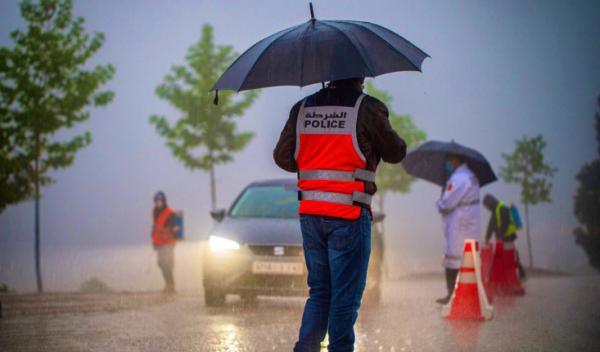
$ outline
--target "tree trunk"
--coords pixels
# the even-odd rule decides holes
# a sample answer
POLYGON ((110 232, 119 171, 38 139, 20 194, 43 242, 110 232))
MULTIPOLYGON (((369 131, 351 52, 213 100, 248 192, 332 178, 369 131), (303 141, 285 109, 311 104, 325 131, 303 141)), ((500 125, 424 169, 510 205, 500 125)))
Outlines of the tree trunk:
POLYGON ((40 233, 40 201, 39 186, 39 182, 36 181, 35 190, 35 266, 36 274, 37 290, 39 293, 43 292, 43 286, 41 274, 41 264, 40 233))
POLYGON ((529 267, 533 269, 533 264, 532 249, 530 233, 530 227, 529 212, 528 205, 526 202, 524 205, 525 211, 526 231, 529 259, 529 267))
POLYGON ((216 186, 215 177, 214 166, 211 166, 210 171, 209 169, 210 177, 210 182, 211 202, 211 209, 214 210, 216 209, 216 186))
POLYGON ((35 265, 36 277, 37 289, 38 293, 43 292, 43 285, 41 273, 41 263, 40 232, 40 178, 39 171, 39 134, 36 138, 36 151, 37 155, 34 163, 35 181, 35 192, 34 227, 35 235, 34 239, 35 257, 35 265))

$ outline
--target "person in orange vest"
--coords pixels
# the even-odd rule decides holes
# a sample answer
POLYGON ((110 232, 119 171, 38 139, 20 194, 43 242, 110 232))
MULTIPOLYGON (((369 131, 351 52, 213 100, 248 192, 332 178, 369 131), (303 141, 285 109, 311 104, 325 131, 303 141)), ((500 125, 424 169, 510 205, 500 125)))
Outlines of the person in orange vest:
POLYGON ((329 334, 329 351, 353 351, 355 339, 353 327, 356 321, 365 285, 371 246, 371 199, 376 190, 375 172, 380 160, 398 164, 406 155, 406 144, 390 126, 387 107, 382 102, 362 93, 364 77, 330 82, 329 86, 293 105, 274 152, 274 161, 284 170, 297 173, 300 221, 306 265, 308 270, 309 297, 306 301, 298 340, 293 351, 320 351, 320 342, 329 334))
POLYGON ((154 206, 152 214, 153 218, 152 237, 153 246, 157 253, 157 261, 165 282, 164 292, 171 293, 175 292, 175 287, 173 271, 174 265, 174 248, 176 240, 175 234, 178 228, 176 215, 173 210, 168 206, 166 196, 162 191, 158 191, 154 197, 154 206))

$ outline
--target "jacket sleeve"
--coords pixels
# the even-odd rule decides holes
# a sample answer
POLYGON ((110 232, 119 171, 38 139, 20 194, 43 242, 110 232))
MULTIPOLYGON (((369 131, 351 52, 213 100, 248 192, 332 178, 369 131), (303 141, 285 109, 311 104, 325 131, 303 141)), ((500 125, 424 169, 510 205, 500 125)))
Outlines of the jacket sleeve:
POLYGON ((469 185, 467 181, 460 178, 451 178, 448 182, 445 190, 442 195, 441 199, 437 201, 438 211, 443 214, 447 214, 453 211, 460 203, 464 198, 467 191, 468 191, 469 185))
POLYGON ((297 117, 301 102, 296 103, 290 111, 289 117, 280 135, 279 139, 273 152, 273 157, 276 164, 282 169, 289 172, 297 172, 297 165, 294 154, 295 154, 296 142, 296 125, 297 117))
POLYGON ((386 162, 395 164, 400 162, 405 158, 407 146, 405 142, 392 127, 389 120, 389 113, 387 108, 384 103, 372 97, 366 96, 365 112, 368 117, 365 127, 369 138, 377 154, 386 162))

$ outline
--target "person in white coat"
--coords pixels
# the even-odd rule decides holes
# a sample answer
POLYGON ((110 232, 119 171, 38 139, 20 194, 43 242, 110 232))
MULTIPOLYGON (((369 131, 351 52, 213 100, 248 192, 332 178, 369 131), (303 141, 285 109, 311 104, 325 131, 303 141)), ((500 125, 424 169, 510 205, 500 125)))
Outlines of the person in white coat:
POLYGON ((469 168, 462 157, 455 155, 448 155, 445 162, 446 171, 450 176, 442 192, 442 197, 436 202, 437 208, 443 218, 445 229, 445 244, 443 265, 445 269, 448 295, 437 300, 438 303, 445 304, 449 302, 454 289, 456 278, 462 262, 462 252, 465 239, 474 239, 479 241, 481 235, 479 195, 480 191, 479 183, 476 176, 469 168))

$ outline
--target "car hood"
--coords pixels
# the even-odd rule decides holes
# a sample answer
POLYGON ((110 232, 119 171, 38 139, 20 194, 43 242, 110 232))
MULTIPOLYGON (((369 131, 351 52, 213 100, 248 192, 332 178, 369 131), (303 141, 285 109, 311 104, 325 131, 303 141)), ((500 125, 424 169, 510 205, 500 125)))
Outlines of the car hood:
POLYGON ((264 245, 269 244, 278 245, 302 244, 302 239, 299 221, 297 218, 291 219, 265 218, 238 218, 226 217, 209 233, 212 235, 234 240, 242 244, 247 244, 264 245))

